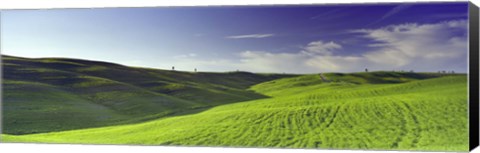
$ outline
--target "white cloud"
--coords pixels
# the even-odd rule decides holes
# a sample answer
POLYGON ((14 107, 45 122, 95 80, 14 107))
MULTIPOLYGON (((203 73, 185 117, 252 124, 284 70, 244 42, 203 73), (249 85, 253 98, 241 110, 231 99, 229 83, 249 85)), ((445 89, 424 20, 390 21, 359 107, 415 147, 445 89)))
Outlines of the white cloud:
POLYGON ((432 24, 414 24, 416 23, 397 25, 393 25, 378 29, 369 29, 355 30, 367 38, 379 42, 368 46, 379 48, 362 55, 374 64, 388 66, 394 68, 410 68, 425 69, 429 68, 444 69, 452 69, 455 67, 449 67, 447 62, 466 60, 467 46, 467 39, 466 35, 468 22, 465 20, 460 20, 456 21, 451 21, 432 24))
MULTIPOLYGON (((207 70, 226 71, 241 70, 254 72, 297 73, 341 72, 349 72, 362 71, 366 68, 373 70, 399 70, 432 71, 445 70, 466 71, 467 67, 467 21, 463 20, 459 20, 430 24, 409 23, 396 25, 392 25, 376 29, 361 29, 353 30, 353 33, 360 34, 363 39, 367 39, 373 43, 365 44, 356 44, 368 46, 371 50, 362 51, 362 53, 353 55, 349 55, 344 52, 335 52, 346 48, 337 42, 317 40, 307 43, 297 51, 280 53, 276 53, 267 51, 244 51, 238 54, 238 59, 201 60, 194 56, 188 56, 177 61, 183 66, 188 67, 199 67, 207 70)), ((350 50, 347 52, 354 52, 354 50, 350 50)))
POLYGON ((314 41, 307 44, 302 51, 286 53, 271 53, 263 51, 247 51, 242 53, 243 67, 248 67, 253 70, 273 72, 279 72, 283 71, 300 73, 311 72, 342 72, 361 71, 367 68, 374 70, 405 70, 426 71, 449 70, 465 71, 467 67, 466 59, 467 57, 467 39, 466 35, 467 29, 467 21, 463 20, 459 20, 430 24, 425 24, 409 23, 389 26, 377 29, 364 29, 354 30, 355 33, 359 33, 365 38, 375 42, 370 44, 363 44, 366 46, 370 46, 372 50, 368 50, 359 55, 339 55, 333 51, 343 49, 342 45, 335 42, 314 41))
POLYGON ((326 42, 319 40, 308 43, 301 51, 289 53, 274 53, 263 51, 245 51, 240 54, 241 62, 238 67, 256 72, 274 72, 281 73, 279 72, 297 73, 314 73, 332 71, 343 71, 342 67, 346 66, 350 63, 359 61, 360 59, 356 57, 333 56, 333 51, 343 48, 341 45, 332 41, 324 43, 326 42))
POLYGON ((298 52, 294 53, 271 53, 263 51, 246 51, 241 53, 241 63, 237 66, 250 71, 259 72, 274 72, 281 73, 279 72, 298 73, 308 73, 331 72, 349 72, 362 70, 358 66, 364 67, 362 66, 365 65, 360 63, 365 63, 365 59, 361 57, 353 56, 324 55, 322 54, 307 54, 303 51, 298 52))
POLYGON ((311 42, 303 49, 305 49, 304 53, 310 54, 311 53, 325 55, 330 55, 334 54, 331 52, 334 50, 341 49, 342 47, 342 46, 332 41, 325 43, 322 41, 313 41, 315 42, 311 42))
POLYGON ((274 36, 274 34, 250 34, 246 35, 242 35, 228 36, 225 38, 232 39, 238 39, 253 38, 265 38, 274 36))
POLYGON ((362 70, 360 69, 363 68, 363 64, 365 61, 363 58, 355 56, 316 56, 309 58, 305 63, 307 66, 315 68, 317 71, 324 72, 349 72, 362 70))
POLYGON ((309 58, 309 54, 297 53, 273 53, 262 51, 245 51, 239 54, 241 59, 239 64, 237 65, 240 69, 245 70, 257 72, 278 72, 276 73, 285 72, 305 73, 313 71, 311 70, 313 69, 305 67, 305 61, 309 58))
POLYGON ((308 43, 301 51, 289 53, 272 53, 264 51, 245 51, 240 54, 241 62, 238 66, 244 69, 257 72, 278 72, 301 73, 316 73, 320 72, 342 70, 342 68, 348 67, 347 62, 352 62, 356 61, 356 57, 351 57, 333 56, 333 51, 343 48, 342 46, 332 41, 324 43, 326 42, 319 40, 308 43))

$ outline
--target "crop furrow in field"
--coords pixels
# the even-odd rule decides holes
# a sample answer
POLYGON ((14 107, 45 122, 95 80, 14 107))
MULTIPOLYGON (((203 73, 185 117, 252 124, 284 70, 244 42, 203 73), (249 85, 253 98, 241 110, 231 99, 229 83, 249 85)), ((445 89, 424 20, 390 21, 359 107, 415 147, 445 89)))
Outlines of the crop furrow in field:
MULTIPOLYGON (((409 119, 407 115, 405 115, 411 112, 406 112, 400 111, 400 116, 403 116, 399 119, 401 120, 401 125, 397 125, 399 126, 400 133, 399 134, 390 147, 393 148, 397 148, 399 147, 399 143, 401 143, 404 139, 408 132, 407 127, 406 129, 407 124, 407 120, 409 119)), ((395 105, 394 109, 397 110, 397 111, 403 109, 396 103, 393 104, 394 107, 395 105)))
POLYGON ((327 121, 326 125, 325 123, 325 128, 330 128, 330 127, 334 122, 337 116, 339 110, 341 106, 336 106, 338 107, 334 107, 336 108, 334 109, 329 121, 327 121))
POLYGON ((420 130, 422 130, 417 126, 421 124, 419 123, 416 115, 415 114, 415 113, 411 107, 407 102, 403 102, 402 100, 401 104, 402 104, 407 108, 406 112, 408 112, 410 121, 414 122, 410 124, 407 124, 414 127, 410 127, 410 131, 413 138, 409 147, 415 148, 418 142, 418 140, 420 136, 421 132, 420 130))

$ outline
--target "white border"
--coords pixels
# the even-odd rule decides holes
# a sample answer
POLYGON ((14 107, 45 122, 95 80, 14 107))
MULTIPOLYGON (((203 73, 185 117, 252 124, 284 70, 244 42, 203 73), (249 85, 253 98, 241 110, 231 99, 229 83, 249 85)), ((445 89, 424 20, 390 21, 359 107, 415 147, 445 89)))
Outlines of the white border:
MULTIPOLYGON (((260 148, 232 148, 210 147, 176 147, 154 146, 136 146, 114 145, 84 145, 62 144, 26 144, 12 143, 10 144, 0 144, 0 148, 2 151, 7 150, 8 153, 11 152, 20 153, 24 152, 35 153, 41 153, 45 152, 52 153, 66 153, 86 153, 84 152, 93 153, 130 153, 134 152, 141 153, 166 153, 170 152, 185 153, 226 153, 224 152, 233 153, 301 153, 416 153, 416 152, 398 151, 378 151, 348 150, 327 150, 305 149, 282 149, 260 148)), ((435 152, 418 152, 419 153, 437 153, 435 152)))
MULTIPOLYGON (((324 1, 318 0, 243 0, 239 1, 225 0, 179 0, 175 1, 169 0, 0 0, 0 9, 34 9, 57 8, 92 8, 115 7, 138 7, 161 6, 207 6, 230 5, 245 5, 300 4, 334 4, 357 3, 371 3, 414 2, 447 2, 452 0, 364 0, 328 0, 324 1)), ((305 153, 382 153, 402 153, 407 151, 372 151, 350 150, 327 150, 305 149, 274 149, 248 148, 194 147, 175 147, 153 146, 132 146, 110 145, 80 145, 58 144, 33 144, 11 143, 0 143, 0 152, 10 152, 21 153, 25 152, 32 153, 41 153, 45 152, 52 153, 86 153, 129 153, 133 152, 144 153, 172 152, 191 153, 242 153, 246 152, 251 153, 296 153, 300 152, 305 153)), ((480 153, 480 149, 478 148, 471 153, 480 153)), ((428 153, 426 152, 409 152, 410 153, 428 153)), ((466 1, 464 0, 454 0, 452 1, 466 1)), ((477 4, 478 2, 473 2, 477 4)))

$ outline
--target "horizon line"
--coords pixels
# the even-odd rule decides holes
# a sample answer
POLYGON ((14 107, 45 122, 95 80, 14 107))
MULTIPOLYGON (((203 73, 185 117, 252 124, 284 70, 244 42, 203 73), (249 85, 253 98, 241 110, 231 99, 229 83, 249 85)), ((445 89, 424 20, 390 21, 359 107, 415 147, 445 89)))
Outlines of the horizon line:
POLYGON ((380 72, 384 72, 407 73, 431 73, 452 74, 468 74, 468 72, 459 72, 442 70, 436 71, 423 71, 401 70, 368 70, 368 72, 364 71, 341 72, 331 72, 333 71, 328 72, 306 73, 298 73, 276 72, 256 72, 237 69, 238 70, 226 71, 202 71, 188 70, 174 69, 172 70, 153 67, 143 66, 137 66, 129 65, 113 62, 103 60, 87 59, 83 58, 63 57, 28 57, 12 55, 8 55, 3 53, 0 53, 1 57, 2 55, 1 61, 3 61, 3 57, 6 56, 17 58, 30 59, 35 59, 39 60, 44 59, 63 59, 78 60, 94 62, 99 62, 112 64, 117 65, 134 68, 151 69, 167 71, 181 72, 190 73, 229 73, 240 72, 258 74, 274 74, 297 75, 307 75, 311 74, 334 73, 339 73, 343 74, 354 73, 361 73, 380 72))

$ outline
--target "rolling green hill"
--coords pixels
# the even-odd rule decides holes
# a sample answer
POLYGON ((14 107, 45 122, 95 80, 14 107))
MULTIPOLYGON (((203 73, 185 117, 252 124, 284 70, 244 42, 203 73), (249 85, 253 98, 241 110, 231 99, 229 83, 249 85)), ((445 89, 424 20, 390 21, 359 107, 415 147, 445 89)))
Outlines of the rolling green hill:
POLYGON ((465 74, 406 73, 398 72, 371 72, 346 74, 334 73, 305 75, 267 80, 245 85, 237 88, 254 91, 263 98, 246 100, 240 102, 220 105, 201 112, 175 116, 170 116, 135 124, 121 125, 57 132, 22 135, 2 135, 3 141, 10 142, 84 143, 93 144, 125 144, 160 145, 213 146, 258 147, 307 148, 364 149, 458 151, 468 151, 467 84, 467 78, 465 74))
POLYGON ((247 90, 251 85, 279 78, 290 77, 294 75, 256 74, 245 72, 217 73, 198 73, 129 67, 111 63, 72 59, 53 58, 33 59, 8 56, 2 56, 3 76, 2 84, 3 92, 2 103, 3 109, 3 133, 12 134, 26 134, 68 130, 102 126, 135 123, 168 116, 194 113, 218 105, 256 99, 266 98, 266 96, 247 90))

